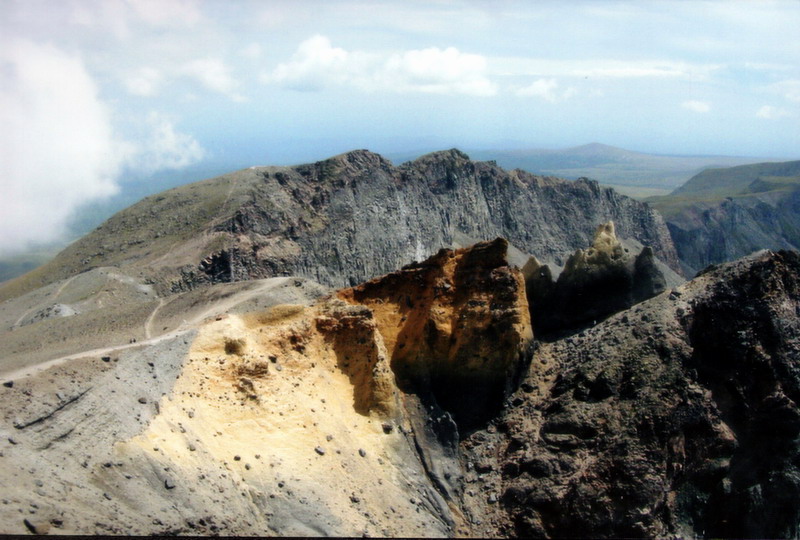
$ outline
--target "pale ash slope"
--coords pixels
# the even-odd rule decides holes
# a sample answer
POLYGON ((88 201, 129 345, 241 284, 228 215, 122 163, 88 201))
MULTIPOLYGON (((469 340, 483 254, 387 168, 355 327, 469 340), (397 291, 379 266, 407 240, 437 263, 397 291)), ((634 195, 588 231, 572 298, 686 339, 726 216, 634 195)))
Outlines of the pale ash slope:
POLYGON ((204 284, 288 275, 304 276, 329 286, 351 285, 390 271, 410 260, 423 260, 442 247, 453 245, 460 234, 482 241, 501 236, 526 253, 532 253, 541 259, 560 265, 573 250, 589 243, 595 226, 613 219, 622 238, 632 238, 652 247, 658 257, 677 270, 678 262, 666 226, 652 208, 585 180, 575 182, 535 176, 521 171, 506 171, 489 162, 474 162, 457 150, 434 153, 399 167, 377 155, 361 149, 313 164, 294 167, 255 167, 151 196, 121 212, 63 252, 49 264, 0 288, 0 301, 96 266, 129 267, 128 274, 153 284, 160 295, 204 284))
MULTIPOLYGON (((449 536, 470 533, 456 502, 461 474, 452 438, 444 449, 434 423, 450 416, 431 401, 423 380, 412 394, 397 387, 393 369, 423 360, 395 354, 401 345, 387 349, 380 329, 382 321, 364 306, 330 298, 312 306, 288 305, 248 315, 217 317, 197 330, 151 346, 126 348, 116 360, 78 359, 4 386, 0 474, 6 490, 0 510, 0 530, 11 533, 50 529, 66 533, 205 533, 293 535, 449 536)), ((524 366, 526 346, 532 335, 521 273, 505 264, 506 241, 499 240, 468 250, 441 253, 426 266, 411 267, 390 278, 410 281, 407 293, 430 298, 437 290, 436 321, 451 320, 438 328, 442 338, 429 359, 443 366, 456 359, 450 369, 458 375, 514 372, 524 366), (420 268, 436 273, 436 281, 417 283, 420 268), (487 348, 489 334, 505 338, 487 348)), ((403 334, 421 346, 427 338, 413 335, 431 327, 423 321, 435 313, 421 308, 403 334)))
POLYGON ((299 302, 317 298, 326 292, 326 288, 302 278, 279 278, 220 284, 163 298, 158 297, 153 286, 123 273, 124 269, 105 267, 94 269, 41 288, 0 304, 0 380, 20 370, 35 369, 37 365, 79 356, 86 351, 95 350, 95 356, 106 355, 172 334, 192 329, 206 317, 232 309, 240 311, 265 308, 278 303, 299 302))

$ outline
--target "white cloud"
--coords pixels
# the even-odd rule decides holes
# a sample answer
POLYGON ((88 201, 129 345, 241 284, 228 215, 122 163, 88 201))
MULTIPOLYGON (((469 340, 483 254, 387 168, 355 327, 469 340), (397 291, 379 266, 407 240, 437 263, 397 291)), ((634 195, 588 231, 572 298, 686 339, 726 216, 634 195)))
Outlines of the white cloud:
POLYGON ((156 95, 159 91, 162 80, 161 73, 156 69, 148 67, 142 67, 124 78, 124 83, 127 89, 131 94, 139 96, 148 97, 156 95))
POLYGON ((771 90, 781 95, 786 99, 793 102, 800 102, 800 80, 785 80, 771 85, 771 90))
POLYGON ((415 91, 448 94, 454 93, 481 96, 490 96, 496 94, 496 86, 485 75, 487 60, 481 55, 462 53, 452 46, 445 49, 433 48, 407 51, 401 54, 395 54, 388 58, 376 78, 377 86, 398 91, 415 91))
POLYGON ((700 64, 653 59, 632 61, 609 59, 562 59, 511 57, 496 57, 492 62, 494 73, 505 76, 536 76, 544 78, 559 77, 571 77, 617 79, 666 78, 704 80, 723 66, 716 64, 700 64))
POLYGON ((152 111, 147 118, 147 132, 144 142, 137 147, 134 155, 130 157, 129 165, 133 168, 148 173, 166 169, 180 169, 198 162, 205 156, 205 151, 196 139, 190 135, 176 131, 173 122, 161 114, 152 111))
POLYGON ((756 117, 769 120, 782 118, 783 117, 790 116, 790 112, 782 108, 766 105, 758 109, 756 113, 756 117))
POLYGON ((326 37, 317 35, 301 43, 289 62, 279 64, 271 74, 262 77, 263 82, 276 83, 291 89, 307 91, 314 90, 319 90, 331 84, 344 84, 358 76, 357 61, 344 49, 332 47, 330 40, 326 37))
POLYGON ((699 113, 708 113, 711 109, 710 105, 706 102, 699 101, 695 100, 688 100, 681 103, 681 107, 694 112, 699 113))
POLYGON ((246 47, 240 50, 240 55, 247 58, 253 59, 257 59, 261 57, 263 52, 262 47, 257 43, 251 43, 246 47))
POLYGON ((568 99, 576 94, 577 90, 571 86, 563 91, 559 91, 559 84, 557 80, 551 78, 549 79, 540 79, 527 86, 515 89, 515 95, 522 97, 538 97, 543 99, 552 103, 563 100, 568 99))
POLYGON ((197 81, 207 89, 216 92, 226 95, 236 101, 241 101, 245 99, 236 92, 239 83, 233 78, 228 67, 221 59, 209 57, 208 58, 196 59, 186 63, 179 69, 180 73, 197 81))
POLYGON ((335 85, 346 85, 369 91, 414 92, 487 96, 496 94, 496 85, 485 76, 486 60, 483 56, 463 53, 452 47, 444 49, 434 48, 407 51, 386 56, 360 51, 349 51, 333 46, 327 37, 318 35, 303 42, 289 61, 278 65, 271 73, 262 76, 262 81, 269 84, 276 84, 296 90, 312 91, 335 85))
POLYGON ((197 23, 201 17, 200 10, 197 4, 194 0, 127 0, 127 2, 138 16, 147 23, 155 26, 174 25, 184 25, 191 26, 197 23))
POLYGON ((130 142, 119 137, 113 126, 113 111, 98 96, 98 89, 81 58, 51 46, 37 44, 27 40, 6 41, 0 49, 0 71, 4 80, 0 90, 0 122, 4 128, 0 141, 0 177, 2 184, 0 203, 0 254, 22 251, 31 244, 57 240, 65 234, 68 219, 81 204, 113 195, 118 191, 117 181, 124 167, 138 173, 150 173, 160 169, 178 169, 199 161, 206 153, 192 136, 178 132, 171 121, 154 112, 144 119, 140 142, 130 142))
POLYGON ((109 109, 98 99, 97 89, 80 58, 65 53, 53 47, 38 45, 28 41, 17 41, 0 48, 0 61, 4 82, 0 90, 0 117, 4 126, 0 154, 0 174, 3 184, 3 196, 0 203, 0 252, 8 252, 24 248, 29 242, 46 242, 59 237, 70 214, 81 203, 111 195, 117 191, 116 177, 131 148, 116 138, 111 127, 109 109))

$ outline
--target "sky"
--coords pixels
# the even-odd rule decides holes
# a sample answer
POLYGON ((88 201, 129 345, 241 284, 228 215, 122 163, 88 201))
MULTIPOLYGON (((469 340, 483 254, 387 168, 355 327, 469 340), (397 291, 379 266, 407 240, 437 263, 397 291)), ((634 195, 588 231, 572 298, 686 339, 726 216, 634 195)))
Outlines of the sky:
POLYGON ((58 238, 80 205, 112 196, 127 183, 151 181, 154 176, 215 167, 225 169, 310 162, 359 147, 383 153, 462 149, 561 148, 597 142, 649 153, 758 156, 799 159, 800 151, 800 1, 688 1, 338 0, 0 0, 0 112, 4 129, 0 141, 0 256, 58 238))

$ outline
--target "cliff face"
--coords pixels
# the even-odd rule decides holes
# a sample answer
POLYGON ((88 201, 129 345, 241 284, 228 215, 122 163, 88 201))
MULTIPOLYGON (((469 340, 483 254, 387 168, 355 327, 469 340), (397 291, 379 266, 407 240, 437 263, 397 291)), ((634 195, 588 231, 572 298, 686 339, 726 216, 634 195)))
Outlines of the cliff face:
POLYGON ((690 277, 708 265, 733 260, 761 249, 797 249, 800 245, 800 161, 760 163, 721 169, 708 169, 696 175, 670 195, 653 199, 652 204, 661 211, 666 220, 685 273, 690 277))
POLYGON ((796 252, 766 253, 712 270, 685 285, 630 308, 576 335, 539 347, 533 361, 540 373, 532 373, 490 429, 476 432, 462 443, 466 459, 479 473, 465 479, 480 496, 469 499, 475 520, 488 521, 504 534, 541 537, 605 536, 622 537, 706 536, 711 537, 796 537, 800 532, 800 512, 795 502, 800 492, 798 437, 800 430, 798 343, 800 336, 800 258, 796 252))
POLYGON ((786 192, 778 192, 742 198, 726 199, 707 208, 702 205, 687 209, 670 219, 667 224, 675 245, 685 273, 690 276, 709 265, 732 260, 760 249, 797 249, 800 245, 800 189, 786 192))
POLYGON ((364 151, 352 152, 327 161, 278 173, 261 172, 263 177, 250 203, 244 204, 231 219, 219 225, 216 230, 232 232, 234 241, 229 250, 233 278, 264 277, 281 271, 305 276, 333 286, 353 284, 395 269, 408 260, 422 260, 444 246, 452 245, 457 232, 477 240, 504 237, 515 247, 561 265, 571 251, 586 244, 598 224, 613 218, 621 236, 636 238, 674 268, 678 268, 677 257, 663 221, 652 209, 587 180, 574 182, 538 177, 519 171, 508 172, 490 163, 472 162, 463 153, 455 150, 432 154, 398 168, 374 154, 364 151))
POLYGON ((655 255, 675 269, 680 267, 669 233, 659 215, 648 206, 587 180, 569 181, 536 176, 520 171, 505 171, 491 162, 474 162, 457 150, 435 153, 398 167, 377 155, 361 149, 313 164, 294 167, 254 167, 152 196, 118 214, 59 255, 52 263, 1 288, 1 300, 96 266, 117 266, 138 278, 150 280, 161 295, 214 283, 289 275, 304 276, 330 286, 350 286, 394 270, 412 260, 421 261, 444 247, 456 246, 466 238, 472 243, 504 236, 514 247, 560 266, 573 251, 590 243, 595 226, 613 219, 620 238, 631 238, 653 248, 655 255))

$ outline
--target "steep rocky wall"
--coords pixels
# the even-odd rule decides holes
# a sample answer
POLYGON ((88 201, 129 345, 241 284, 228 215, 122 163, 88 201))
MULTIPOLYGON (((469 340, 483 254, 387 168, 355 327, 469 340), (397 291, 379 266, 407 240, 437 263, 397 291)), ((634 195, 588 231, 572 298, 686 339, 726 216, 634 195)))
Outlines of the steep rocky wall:
POLYGON ((796 252, 766 253, 717 268, 672 291, 642 303, 576 335, 540 347, 533 360, 539 371, 530 373, 504 413, 486 429, 474 433, 461 443, 467 467, 465 509, 479 533, 541 537, 796 537, 800 531, 800 513, 796 504, 800 489, 797 437, 800 433, 800 354, 800 258, 796 252))
POLYGON ((509 267, 506 257, 508 245, 503 238, 466 248, 454 251, 444 249, 424 262, 410 265, 397 272, 339 292, 340 298, 369 307, 375 315, 377 326, 385 341, 393 370, 401 387, 408 392, 431 396, 463 429, 492 417, 515 386, 529 362, 529 346, 533 336, 523 278, 520 271, 509 267))
POLYGON ((676 270, 679 266, 669 234, 659 215, 649 207, 584 179, 574 182, 539 177, 520 171, 507 172, 491 163, 474 162, 457 150, 432 154, 398 168, 377 155, 364 151, 351 152, 314 165, 276 172, 260 171, 260 181, 252 184, 252 201, 243 205, 231 219, 219 225, 217 231, 228 231, 233 237, 228 251, 234 280, 286 272, 307 276, 329 285, 351 285, 385 273, 411 260, 420 261, 452 243, 457 232, 479 240, 503 236, 518 248, 561 265, 571 251, 588 243, 597 224, 613 219, 621 237, 632 237, 653 248, 656 254, 676 270))
POLYGON ((413 260, 422 261, 443 247, 454 247, 460 238, 470 238, 472 242, 503 237, 520 250, 562 267, 571 252, 590 243, 595 226, 613 219, 620 238, 631 238, 653 248, 655 255, 677 271, 680 267, 670 235, 660 215, 648 206, 583 178, 575 182, 504 170, 492 162, 475 162, 457 150, 433 153, 399 167, 364 149, 312 164, 293 167, 253 167, 151 196, 112 217, 90 234, 71 245, 47 265, 0 288, 0 301, 98 266, 119 266, 131 275, 152 282, 161 296, 214 283, 291 275, 303 276, 329 286, 350 286, 395 270, 413 260))
POLYGON ((800 245, 800 189, 752 196, 727 199, 710 207, 701 204, 686 209, 669 220, 667 224, 685 274, 690 277, 710 264, 716 264, 737 259, 759 249, 797 249, 800 245))

